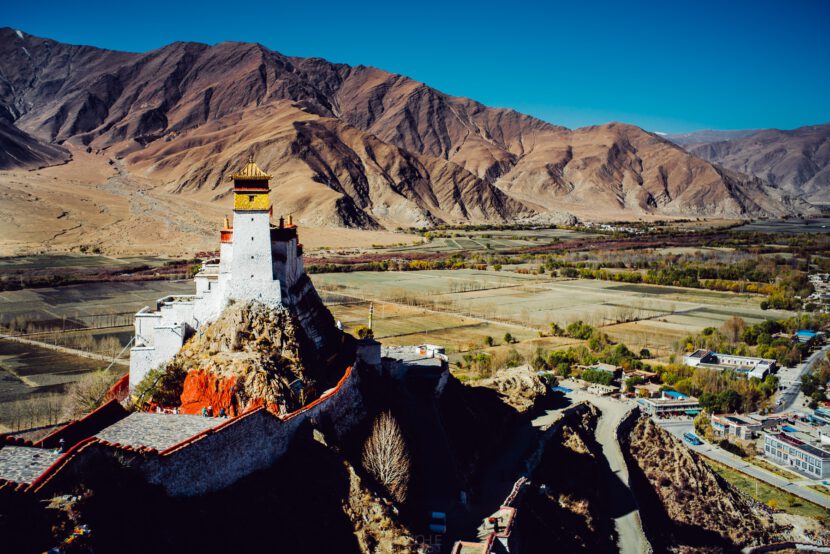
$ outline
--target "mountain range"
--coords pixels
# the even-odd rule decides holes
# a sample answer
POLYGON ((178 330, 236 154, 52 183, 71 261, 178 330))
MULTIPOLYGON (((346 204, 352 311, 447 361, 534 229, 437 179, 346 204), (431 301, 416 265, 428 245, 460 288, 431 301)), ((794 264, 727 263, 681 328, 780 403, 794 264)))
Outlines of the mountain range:
POLYGON ((226 204, 230 188, 227 177, 250 154, 274 176, 272 197, 276 207, 307 225, 383 229, 445 223, 564 222, 582 219, 627 219, 669 217, 780 217, 811 210, 785 178, 745 174, 751 166, 734 162, 717 143, 683 147, 630 124, 615 123, 571 130, 507 109, 488 107, 469 99, 447 95, 409 78, 370 67, 339 64, 316 58, 288 57, 257 44, 227 42, 214 45, 178 42, 147 53, 121 52, 64 44, 3 27, 0 31, 0 168, 8 171, 74 162, 79 150, 108 159, 126 177, 108 189, 115 194, 132 177, 162 187, 167 193, 209 204, 226 204))
POLYGON ((757 177, 777 186, 784 192, 816 204, 830 204, 830 124, 801 127, 793 130, 770 129, 746 131, 706 131, 684 135, 674 135, 667 137, 681 145, 694 155, 736 171, 757 177))

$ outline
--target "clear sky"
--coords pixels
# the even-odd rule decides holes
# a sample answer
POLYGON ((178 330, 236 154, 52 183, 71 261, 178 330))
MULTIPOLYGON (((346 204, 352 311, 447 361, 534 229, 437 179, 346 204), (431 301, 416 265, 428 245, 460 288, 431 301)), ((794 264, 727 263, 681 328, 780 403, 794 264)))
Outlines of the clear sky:
POLYGON ((178 40, 214 43, 231 40, 257 42, 288 55, 321 57, 335 62, 370 65, 415 78, 449 94, 470 97, 491 106, 510 107, 560 125, 575 127, 620 120, 660 132, 685 132, 700 129, 788 128, 830 122, 830 0, 562 1, 533 2, 503 1, 460 2, 425 0, 371 2, 208 0, 80 1, 6 0, 0 14, 0 25, 65 42, 132 51, 147 51, 178 40))

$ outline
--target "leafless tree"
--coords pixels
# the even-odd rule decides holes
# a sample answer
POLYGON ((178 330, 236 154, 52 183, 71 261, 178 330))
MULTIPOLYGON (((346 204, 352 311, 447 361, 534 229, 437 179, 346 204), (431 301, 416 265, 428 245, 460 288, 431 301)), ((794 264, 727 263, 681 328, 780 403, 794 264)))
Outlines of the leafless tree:
POLYGON ((736 343, 740 338, 743 331, 746 327, 746 322, 741 318, 737 316, 733 316, 725 321, 721 329, 724 334, 732 343, 736 343))
POLYGON ((383 412, 375 421, 372 432, 364 444, 363 455, 363 466, 387 491, 397 502, 403 502, 406 498, 410 474, 410 459, 399 425, 392 415, 388 412, 383 412))
POLYGON ((83 376, 80 380, 74 383, 68 388, 64 408, 64 416, 70 419, 76 419, 85 415, 98 407, 104 402, 107 393, 113 382, 112 376, 105 371, 95 371, 83 376))

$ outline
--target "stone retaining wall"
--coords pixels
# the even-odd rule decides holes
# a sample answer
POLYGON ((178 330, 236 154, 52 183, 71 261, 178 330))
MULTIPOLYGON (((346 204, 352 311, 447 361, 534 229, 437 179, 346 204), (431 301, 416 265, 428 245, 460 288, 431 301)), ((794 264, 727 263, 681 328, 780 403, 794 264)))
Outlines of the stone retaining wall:
POLYGON ((89 464, 86 458, 103 451, 113 456, 121 452, 131 452, 134 464, 149 482, 160 485, 172 496, 193 496, 219 490, 254 472, 271 466, 286 453, 297 431, 305 424, 312 422, 334 437, 341 437, 359 423, 364 412, 360 385, 359 366, 348 368, 338 384, 318 399, 297 411, 282 417, 273 414, 264 407, 259 407, 160 452, 147 448, 132 448, 106 443, 92 437, 80 441, 25 490, 46 493, 46 485, 66 483, 64 476, 80 474, 89 464))

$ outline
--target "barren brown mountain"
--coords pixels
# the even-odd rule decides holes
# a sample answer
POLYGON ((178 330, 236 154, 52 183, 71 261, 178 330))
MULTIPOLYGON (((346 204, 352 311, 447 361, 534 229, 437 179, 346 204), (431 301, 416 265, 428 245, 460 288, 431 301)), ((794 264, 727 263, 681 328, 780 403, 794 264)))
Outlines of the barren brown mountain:
POLYGON ((803 127, 792 130, 769 129, 754 132, 750 136, 729 140, 699 142, 686 146, 691 153, 734 170, 758 177, 779 187, 784 192, 814 203, 830 203, 830 124, 803 127))
MULTIPOLYGON (((698 215, 728 217, 783 215, 804 209, 761 181, 717 168, 663 139, 630 125, 612 124, 571 131, 510 110, 489 108, 471 100, 449 96, 408 78, 368 67, 336 64, 319 59, 287 57, 256 44, 236 43, 206 44, 176 43, 148 53, 127 53, 63 44, 6 28, 0 30, 0 113, 8 114, 0 126, 4 166, 22 168, 61 163, 80 148, 111 161, 114 172, 105 182, 88 183, 103 208, 110 209, 102 194, 120 196, 129 206, 127 217, 139 229, 157 206, 179 206, 183 200, 201 207, 211 218, 225 206, 230 185, 225 177, 250 153, 275 176, 273 200, 279 212, 292 212, 305 226, 391 229, 442 222, 463 223, 504 222, 522 219, 565 221, 575 216, 592 219, 698 215), (29 153, 28 159, 12 151, 21 147, 29 153)), ((52 230, 70 245, 78 241, 89 214, 69 211, 52 230)), ((196 221, 161 217, 174 234, 205 236, 209 228, 196 221)), ((0 176, 0 188, 10 179, 18 185, 6 195, 18 194, 24 175, 8 171, 0 176)), ((0 221, 22 223, 0 209, 0 221)))

